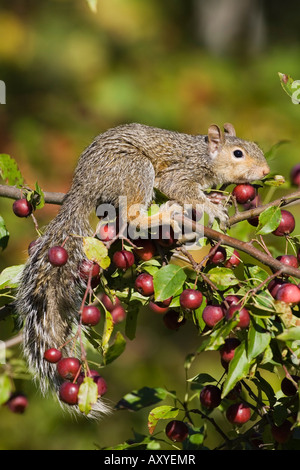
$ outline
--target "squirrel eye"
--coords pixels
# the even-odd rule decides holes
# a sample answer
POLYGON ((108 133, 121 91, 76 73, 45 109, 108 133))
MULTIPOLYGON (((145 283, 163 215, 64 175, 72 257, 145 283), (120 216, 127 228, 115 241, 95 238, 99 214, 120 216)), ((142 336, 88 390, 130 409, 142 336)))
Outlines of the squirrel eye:
POLYGON ((237 151, 236 149, 233 153, 233 155, 237 158, 242 158, 244 156, 243 151, 238 149, 237 151))

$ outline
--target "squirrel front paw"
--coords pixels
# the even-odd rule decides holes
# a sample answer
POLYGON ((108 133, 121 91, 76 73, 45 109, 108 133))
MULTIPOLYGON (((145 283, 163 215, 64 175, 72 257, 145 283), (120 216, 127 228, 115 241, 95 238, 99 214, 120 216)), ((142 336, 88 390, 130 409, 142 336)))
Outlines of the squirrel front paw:
POLYGON ((208 220, 208 225, 211 227, 215 219, 219 220, 221 230, 226 230, 228 227, 229 217, 227 211, 227 209, 223 206, 219 204, 215 204, 211 202, 210 202, 205 206, 205 211, 208 215, 209 219, 208 220))

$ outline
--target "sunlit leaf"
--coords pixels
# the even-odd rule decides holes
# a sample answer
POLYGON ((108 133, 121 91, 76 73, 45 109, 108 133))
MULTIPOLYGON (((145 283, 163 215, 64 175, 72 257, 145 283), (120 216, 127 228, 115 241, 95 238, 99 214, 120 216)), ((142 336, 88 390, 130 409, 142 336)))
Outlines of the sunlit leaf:
POLYGON ((10 185, 15 185, 19 187, 20 187, 24 184, 24 180, 18 167, 16 162, 13 158, 6 154, 0 154, 0 177, 6 182, 10 185))
POLYGON ((273 232, 279 225, 281 221, 282 216, 280 207, 276 206, 271 206, 264 210, 259 216, 259 224, 256 231, 256 234, 265 235, 273 232))
POLYGON ((110 259, 108 256, 108 251, 106 247, 103 242, 93 237, 83 237, 83 248, 84 252, 88 259, 95 262, 101 266, 105 270, 110 264, 110 259))
POLYGON ((24 265, 18 265, 14 266, 11 266, 3 270, 0 275, 0 287, 1 289, 8 288, 16 288, 19 284, 21 275, 24 268, 24 265))
POLYGON ((169 264, 164 266, 158 271, 154 274, 153 279, 155 298, 156 301, 162 301, 174 296, 186 280, 186 275, 182 267, 173 264, 169 264))
POLYGON ((226 379, 223 385, 222 393, 222 397, 225 397, 234 387, 240 380, 246 377, 249 371, 251 364, 251 362, 247 356, 246 345, 244 341, 235 349, 234 357, 229 363, 226 379))
POLYGON ((179 409, 168 405, 162 405, 151 410, 148 416, 148 429, 150 434, 154 434, 153 433, 157 424, 160 419, 171 419, 175 418, 178 414, 179 413, 179 409))
POLYGON ((88 415, 92 408, 92 405, 97 402, 98 394, 98 386, 94 381, 92 377, 85 377, 83 381, 80 385, 78 395, 78 405, 81 412, 88 415))

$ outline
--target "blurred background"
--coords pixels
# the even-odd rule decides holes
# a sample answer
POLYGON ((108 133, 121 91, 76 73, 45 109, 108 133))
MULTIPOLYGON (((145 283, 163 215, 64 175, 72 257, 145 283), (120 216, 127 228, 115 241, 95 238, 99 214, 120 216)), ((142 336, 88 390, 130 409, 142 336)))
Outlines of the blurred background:
MULTIPOLYGON (((271 165, 272 171, 288 178, 291 167, 300 161, 300 110, 281 89, 278 72, 287 73, 295 79, 300 79, 300 53, 299 2, 293 0, 284 5, 278 0, 163 0, 99 0, 98 11, 93 14, 86 0, 9 0, 0 0, 0 79, 6 83, 6 104, 0 104, 0 153, 7 153, 15 159, 28 185, 34 187, 36 180, 44 190, 65 192, 69 187, 78 156, 97 134, 122 123, 138 122, 188 133, 205 133, 211 123, 233 122, 239 137, 258 142, 265 152, 280 140, 289 140, 288 144, 279 148, 271 165)), ((0 410, 0 449, 90 449, 117 444, 132 436, 132 428, 147 435, 146 422, 147 410, 138 413, 118 412, 98 424, 82 420, 74 421, 64 414, 51 399, 42 399, 30 380, 19 385, 29 396, 30 404, 24 415, 15 415, 5 408, 0 410)), ((109 387, 108 398, 114 403, 126 393, 143 385, 161 386, 184 393, 184 357, 198 347, 197 331, 190 325, 175 333, 164 328, 161 317, 145 311, 140 315, 136 340, 128 343, 125 353, 103 372, 109 387)), ((27 245, 37 235, 30 220, 17 219, 11 212, 12 201, 0 199, 1 211, 11 235, 8 247, 1 255, 0 269, 10 265, 23 263, 27 256, 27 245)), ((219 379, 223 371, 214 353, 207 353, 193 365, 190 376, 206 371, 219 379)), ((48 205, 36 214, 41 228, 57 213, 58 207, 48 205)), ((0 338, 5 339, 12 334, 11 322, 1 322, 0 338)), ((292 212, 298 217, 300 210, 293 206, 292 212)), ((298 219, 295 234, 299 234, 298 219)))

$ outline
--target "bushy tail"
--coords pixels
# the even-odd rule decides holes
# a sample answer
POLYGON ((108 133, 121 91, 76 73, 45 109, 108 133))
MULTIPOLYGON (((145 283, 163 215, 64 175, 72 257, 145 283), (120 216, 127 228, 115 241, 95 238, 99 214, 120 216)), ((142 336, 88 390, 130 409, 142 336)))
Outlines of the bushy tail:
MULTIPOLYGON (((24 337, 23 344, 24 355, 42 393, 46 394, 51 389, 57 394, 63 379, 58 375, 56 364, 49 363, 44 358, 44 352, 51 348, 61 349, 63 356, 68 356, 72 341, 65 345, 78 322, 84 287, 78 273, 78 266, 84 256, 82 249, 82 238, 70 235, 70 231, 66 232, 65 228, 66 218, 59 215, 49 226, 45 234, 39 238, 31 249, 30 257, 25 265, 17 295, 16 309, 23 324, 23 333, 24 337), (60 245, 64 242, 69 256, 66 264, 59 267, 51 265, 48 259, 48 251, 51 246, 60 245)), ((91 411, 91 416, 95 417, 108 412, 108 406, 99 399, 91 411)), ((75 406, 67 406, 70 410, 79 409, 75 406)), ((80 232, 80 228, 75 227, 75 231, 80 232)), ((76 355, 72 348, 72 356, 76 355)))

